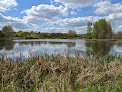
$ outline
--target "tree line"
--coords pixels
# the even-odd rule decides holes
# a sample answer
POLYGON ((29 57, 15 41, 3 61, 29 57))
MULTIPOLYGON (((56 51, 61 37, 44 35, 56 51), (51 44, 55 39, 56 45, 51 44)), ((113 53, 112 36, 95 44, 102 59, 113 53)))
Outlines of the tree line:
POLYGON ((25 32, 21 31, 15 32, 12 27, 13 26, 7 25, 5 26, 4 26, 0 32, 0 36, 1 40, 5 39, 9 39, 7 40, 12 39, 57 39, 55 38, 60 39, 71 39, 79 37, 76 33, 76 31, 70 30, 66 33, 43 33, 31 31, 32 32, 25 32))
POLYGON ((55 38, 60 39, 83 39, 81 38, 90 39, 122 39, 122 32, 118 32, 117 34, 114 34, 112 30, 111 24, 110 20, 108 23, 105 19, 100 19, 102 20, 97 21, 93 24, 90 22, 87 23, 87 33, 82 35, 83 34, 78 35, 80 34, 76 34, 76 31, 70 30, 66 33, 43 33, 31 31, 32 32, 24 32, 20 31, 16 32, 13 30, 12 26, 8 25, 4 26, 0 32, 0 40, 9 39, 57 39, 55 38))

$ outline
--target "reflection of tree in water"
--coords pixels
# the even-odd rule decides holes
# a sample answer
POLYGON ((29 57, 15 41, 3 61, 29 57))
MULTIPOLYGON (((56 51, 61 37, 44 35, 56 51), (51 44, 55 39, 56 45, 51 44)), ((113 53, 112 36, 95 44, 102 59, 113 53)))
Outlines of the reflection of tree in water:
POLYGON ((5 41, 0 41, 0 50, 2 50, 3 49, 5 45, 5 41))
POLYGON ((76 43, 67 43, 68 48, 75 47, 76 43))
POLYGON ((109 41, 90 41, 86 42, 87 51, 87 55, 90 56, 90 55, 97 56, 101 56, 99 55, 105 56, 103 55, 108 55, 111 49, 114 44, 113 42, 109 41))
POLYGON ((91 41, 87 41, 86 44, 86 54, 87 56, 91 56, 91 41))
POLYGON ((71 47, 75 47, 76 43, 70 42, 59 42, 45 41, 30 41, 26 42, 18 42, 19 45, 32 45, 30 46, 38 45, 42 45, 40 44, 45 45, 47 44, 52 45, 66 45, 68 48, 68 55, 70 53, 70 49, 71 47))
POLYGON ((54 42, 42 41, 32 41, 28 42, 18 42, 19 45, 31 45, 31 46, 44 44, 52 44, 53 45, 58 44, 59 45, 66 44, 69 48, 75 46, 76 44, 77 43, 64 42, 54 42))
POLYGON ((6 50, 10 50, 14 48, 15 43, 12 41, 6 41, 5 44, 6 42, 5 48, 6 50))
POLYGON ((122 42, 117 42, 116 45, 117 46, 119 47, 122 46, 122 42))
POLYGON ((69 42, 66 44, 68 48, 67 56, 69 56, 71 53, 70 49, 71 47, 75 47, 76 43, 71 43, 69 42))
POLYGON ((19 42, 17 43, 21 46, 22 45, 29 45, 33 46, 36 45, 47 44, 47 42, 34 41, 29 41, 27 42, 19 42))
POLYGON ((12 41, 11 40, 7 41, 4 41, 0 42, 0 50, 4 49, 5 47, 6 50, 10 50, 14 48, 14 44, 16 44, 12 41))

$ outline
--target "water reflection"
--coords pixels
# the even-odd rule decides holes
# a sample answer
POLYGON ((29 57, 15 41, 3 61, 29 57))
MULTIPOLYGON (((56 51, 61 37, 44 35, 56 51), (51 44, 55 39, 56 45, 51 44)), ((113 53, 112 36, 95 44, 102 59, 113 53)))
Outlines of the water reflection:
POLYGON ((59 53, 63 55, 67 55, 65 54, 70 53, 71 56, 75 56, 77 54, 81 53, 81 55, 86 56, 98 56, 102 55, 102 56, 110 54, 117 54, 122 55, 122 42, 103 41, 93 41, 77 40, 71 40, 65 39, 60 40, 56 39, 42 40, 42 39, 40 40, 20 40, 8 41, 4 41, 0 42, 0 56, 1 58, 4 53, 5 55, 6 53, 7 57, 11 57, 15 58, 19 56, 20 56, 20 52, 23 57, 23 58, 27 58, 32 55, 35 56, 40 55, 38 54, 43 53, 45 52, 49 54, 55 53, 59 53))
POLYGON ((92 56, 90 55, 94 56, 98 56, 102 55, 103 56, 108 55, 111 49, 115 44, 114 42, 108 41, 90 41, 86 42, 87 51, 86 52, 88 56, 92 56))
POLYGON ((0 41, 0 50, 4 49, 7 50, 12 50, 14 47, 15 43, 16 42, 12 41, 8 40, 10 41, 0 41))
POLYGON ((60 45, 65 44, 69 47, 67 48, 75 47, 76 43, 66 42, 54 42, 42 41, 34 41, 30 42, 31 41, 27 42, 19 42, 17 43, 21 46, 22 45, 31 45, 31 46, 45 44, 50 44, 51 45, 56 44, 60 45))
POLYGON ((117 41, 116 46, 121 47, 122 46, 122 42, 118 42, 117 41))

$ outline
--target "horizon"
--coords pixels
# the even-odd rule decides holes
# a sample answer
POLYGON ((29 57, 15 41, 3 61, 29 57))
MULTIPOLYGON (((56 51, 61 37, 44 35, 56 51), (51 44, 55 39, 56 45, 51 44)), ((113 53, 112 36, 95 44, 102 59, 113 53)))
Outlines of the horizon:
POLYGON ((94 24, 97 21, 101 19, 105 18, 107 21, 112 20, 112 29, 114 33, 121 32, 122 32, 122 4, 121 0, 88 0, 90 1, 82 0, 57 0, 44 0, 46 1, 39 0, 35 1, 31 0, 1 0, 0 3, 0 28, 1 30, 3 26, 8 25, 12 26, 15 31, 24 31, 31 32, 32 30, 36 32, 37 31, 43 33, 66 33, 70 30, 72 30, 76 31, 77 34, 83 34, 87 33, 87 23, 90 22, 94 24))

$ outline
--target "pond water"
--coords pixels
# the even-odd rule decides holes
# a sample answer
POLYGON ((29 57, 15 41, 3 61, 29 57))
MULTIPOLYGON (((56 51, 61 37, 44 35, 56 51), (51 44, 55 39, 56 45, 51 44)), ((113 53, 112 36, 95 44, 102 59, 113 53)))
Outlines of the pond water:
POLYGON ((78 54, 80 54, 84 57, 85 56, 91 56, 95 55, 97 56, 102 55, 102 56, 111 54, 114 55, 121 55, 122 57, 122 41, 118 42, 119 41, 88 41, 77 39, 78 40, 62 39, 35 39, 31 40, 16 40, 10 41, 0 42, 0 57, 1 59, 2 55, 7 55, 5 56, 15 58, 20 56, 20 52, 23 58, 27 58, 31 56, 36 56, 40 54, 44 54, 46 53, 50 55, 53 53, 54 54, 58 54, 65 55, 69 54, 70 56, 74 56, 78 54))

